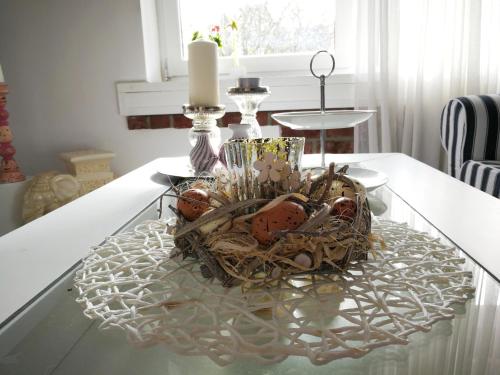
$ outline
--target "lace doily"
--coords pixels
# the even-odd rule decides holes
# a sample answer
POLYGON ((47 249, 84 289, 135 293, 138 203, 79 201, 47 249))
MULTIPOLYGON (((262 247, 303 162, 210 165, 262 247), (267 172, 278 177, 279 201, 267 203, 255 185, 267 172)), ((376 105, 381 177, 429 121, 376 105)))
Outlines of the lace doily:
POLYGON ((130 342, 141 347, 164 343, 169 350, 186 355, 206 355, 221 366, 242 358, 251 358, 262 363, 279 362, 291 355, 308 357, 313 364, 323 364, 342 357, 359 357, 380 346, 407 343, 410 333, 428 330, 438 320, 454 318, 453 303, 464 303, 473 293, 472 274, 459 266, 464 261, 454 248, 404 225, 388 221, 375 222, 371 229, 385 240, 386 248, 376 245, 368 261, 353 264, 346 274, 295 275, 268 287, 254 288, 237 287, 226 289, 215 281, 203 279, 196 261, 169 259, 173 241, 166 221, 148 221, 136 227, 134 231, 108 238, 105 244, 92 250, 77 273, 75 284, 79 292, 78 302, 82 304, 86 317, 101 320, 100 329, 119 328, 125 331, 130 342))

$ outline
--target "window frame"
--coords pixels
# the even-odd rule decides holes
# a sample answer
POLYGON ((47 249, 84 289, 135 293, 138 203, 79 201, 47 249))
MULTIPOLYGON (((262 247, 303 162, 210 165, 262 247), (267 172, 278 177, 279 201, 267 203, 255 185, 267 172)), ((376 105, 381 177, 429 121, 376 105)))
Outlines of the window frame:
MULTIPOLYGON (((177 1, 173 0, 140 0, 140 4, 144 45, 145 80, 115 82, 118 106, 118 113, 123 116, 170 114, 182 113, 182 105, 188 102, 188 74, 172 75, 166 56, 177 48, 180 52, 180 38, 175 38, 168 31, 167 23, 163 21, 166 14, 177 1), (166 36, 167 40, 160 40, 160 35, 166 36)), ((265 65, 264 70, 249 70, 247 73, 262 78, 262 84, 270 87, 272 95, 262 103, 260 110, 267 111, 309 109, 320 108, 319 80, 313 77, 309 70, 309 62, 312 55, 303 57, 302 63, 296 65, 299 69, 283 70, 283 64, 278 63, 268 56, 259 58, 260 63, 265 65), (268 69, 279 66, 279 71, 268 69)), ((351 38, 337 38, 335 42, 338 51, 333 51, 336 61, 335 73, 326 80, 326 107, 331 108, 354 107, 355 77, 353 73, 354 57, 354 43, 352 37, 355 33, 355 8, 350 0, 337 0, 337 14, 341 6, 343 15, 336 24, 337 34, 349 35, 351 38)), ((220 93, 235 85, 235 75, 219 74, 220 93)), ((236 104, 222 93, 220 99, 227 112, 237 112, 236 104)), ((177 17, 177 10, 169 16, 177 17)), ((175 27, 179 28, 178 20, 175 27)))
MULTIPOLYGON (((156 0, 157 18, 162 76, 164 80, 174 77, 180 77, 187 76, 187 60, 182 60, 181 53, 182 44, 181 37, 181 30, 179 14, 179 0, 156 0)), ((265 56, 239 56, 240 64, 245 67, 247 74, 258 75, 262 73, 277 75, 305 75, 309 73, 309 64, 312 54, 307 52, 298 54, 281 54, 265 56), (287 70, 283 70, 286 64, 287 70)), ((354 6, 351 0, 336 0, 335 43, 335 48, 332 52, 336 61, 336 71, 352 71, 353 64, 354 34, 354 6)), ((219 71, 222 76, 231 74, 232 62, 232 57, 219 57, 219 71)), ((328 65, 320 68, 328 69, 328 65)))

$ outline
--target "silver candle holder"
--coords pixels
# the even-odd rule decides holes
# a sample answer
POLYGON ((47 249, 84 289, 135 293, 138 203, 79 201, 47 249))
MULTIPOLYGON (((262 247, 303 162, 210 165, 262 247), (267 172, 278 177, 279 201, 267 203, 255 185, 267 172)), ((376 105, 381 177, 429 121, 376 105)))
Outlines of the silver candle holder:
POLYGON ((193 147, 190 153, 191 164, 196 174, 204 172, 211 172, 218 160, 218 155, 216 151, 221 143, 221 134, 220 130, 217 126, 217 120, 225 115, 225 105, 207 106, 189 105, 187 104, 183 106, 183 115, 192 120, 193 127, 189 130, 188 138, 190 143, 193 147))
POLYGON ((271 93, 268 86, 260 86, 260 78, 239 78, 237 87, 231 87, 227 90, 227 94, 236 104, 242 116, 240 124, 250 124, 250 129, 248 133, 250 138, 262 138, 262 132, 256 117, 259 107, 263 100, 267 98, 271 93))

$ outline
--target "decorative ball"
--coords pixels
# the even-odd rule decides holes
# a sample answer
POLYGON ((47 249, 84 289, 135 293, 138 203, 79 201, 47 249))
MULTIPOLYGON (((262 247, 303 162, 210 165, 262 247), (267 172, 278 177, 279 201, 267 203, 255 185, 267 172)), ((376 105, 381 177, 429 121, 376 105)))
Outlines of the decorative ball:
POLYGON ((251 234, 261 245, 270 245, 275 239, 276 232, 296 229, 302 225, 308 218, 304 209, 300 204, 289 201, 284 201, 268 211, 263 212, 253 217, 251 225, 251 234))
POLYGON ((184 218, 189 221, 193 221, 200 217, 201 215, 209 209, 209 198, 208 194, 204 191, 200 189, 189 189, 182 193, 177 202, 177 208, 184 218))
POLYGON ((8 126, 1 126, 0 129, 0 141, 1 143, 5 143, 12 142, 13 138, 13 136, 11 130, 8 126))
POLYGON ((341 219, 346 220, 352 220, 355 218, 357 210, 357 206, 356 202, 352 199, 347 197, 341 197, 336 199, 332 206, 331 215, 337 216, 341 219))
POLYGON ((312 265, 312 260, 311 258, 308 254, 304 253, 300 253, 294 257, 294 262, 301 266, 306 268, 310 268, 312 265))
POLYGON ((9 114, 7 110, 4 109, 0 109, 0 121, 4 122, 9 118, 9 114))

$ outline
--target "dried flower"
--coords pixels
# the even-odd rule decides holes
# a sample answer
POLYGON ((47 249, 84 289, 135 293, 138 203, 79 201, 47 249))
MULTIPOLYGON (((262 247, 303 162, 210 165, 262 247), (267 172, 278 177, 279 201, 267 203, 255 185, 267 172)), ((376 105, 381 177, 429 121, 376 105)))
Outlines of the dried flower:
POLYGON ((290 186, 294 191, 298 189, 299 189, 301 180, 301 175, 299 171, 295 171, 290 175, 289 180, 290 186))
POLYGON ((310 192, 310 191, 312 184, 312 176, 311 172, 309 172, 306 174, 305 183, 304 194, 308 195, 310 192))
POLYGON ((294 191, 296 191, 300 186, 300 181, 301 177, 300 172, 296 171, 291 172, 293 171, 292 170, 289 164, 287 163, 284 167, 281 173, 282 186, 285 191, 291 190, 290 189, 290 188, 294 191))
POLYGON ((254 162, 254 168, 260 172, 258 178, 259 183, 263 183, 271 179, 271 181, 278 182, 281 180, 281 172, 285 166, 285 162, 277 158, 275 154, 269 152, 264 154, 262 160, 258 160, 254 162))
POLYGON ((214 172, 216 184, 216 188, 218 192, 222 193, 227 194, 230 192, 230 178, 228 170, 225 168, 215 168, 214 172))

